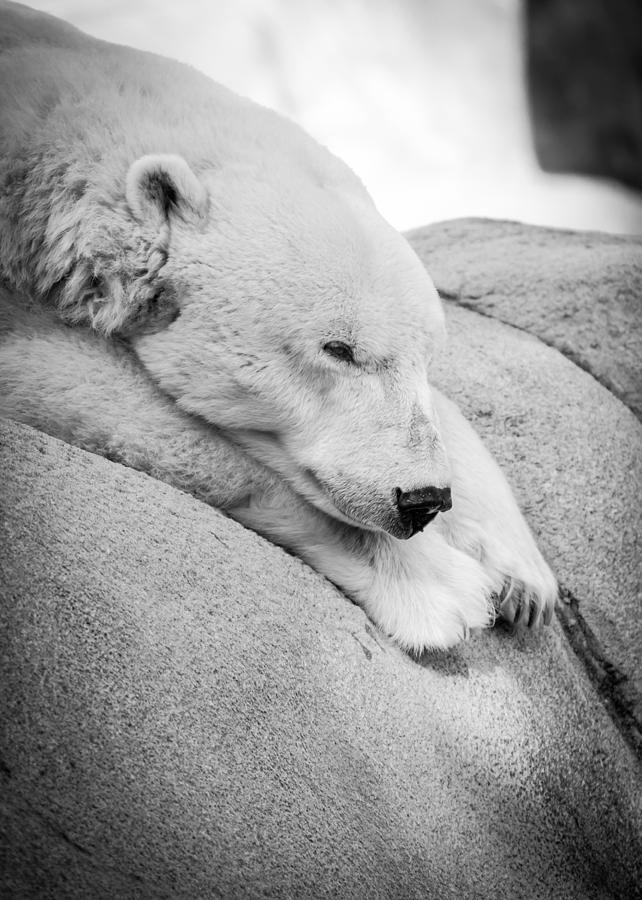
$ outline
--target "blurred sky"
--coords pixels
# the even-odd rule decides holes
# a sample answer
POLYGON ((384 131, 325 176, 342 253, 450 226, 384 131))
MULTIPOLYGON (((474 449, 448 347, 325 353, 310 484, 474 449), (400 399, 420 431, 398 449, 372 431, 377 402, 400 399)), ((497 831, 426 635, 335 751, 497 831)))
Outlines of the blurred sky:
POLYGON ((565 227, 642 233, 642 201, 639 195, 604 180, 540 173, 534 157, 525 96, 519 0, 33 0, 29 5, 62 17, 95 36, 171 56, 191 64, 236 91, 288 115, 348 163, 361 177, 383 213, 399 230, 457 216, 490 216, 565 227))

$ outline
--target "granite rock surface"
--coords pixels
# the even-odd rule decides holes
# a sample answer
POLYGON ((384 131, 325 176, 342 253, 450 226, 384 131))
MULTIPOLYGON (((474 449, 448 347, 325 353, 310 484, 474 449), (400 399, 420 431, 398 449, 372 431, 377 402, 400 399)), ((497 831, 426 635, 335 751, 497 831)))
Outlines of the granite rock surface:
POLYGON ((586 370, 642 419, 642 238, 529 226, 514 222, 479 219, 458 219, 417 229, 408 234, 408 239, 431 273, 443 299, 510 324, 535 335, 586 370))

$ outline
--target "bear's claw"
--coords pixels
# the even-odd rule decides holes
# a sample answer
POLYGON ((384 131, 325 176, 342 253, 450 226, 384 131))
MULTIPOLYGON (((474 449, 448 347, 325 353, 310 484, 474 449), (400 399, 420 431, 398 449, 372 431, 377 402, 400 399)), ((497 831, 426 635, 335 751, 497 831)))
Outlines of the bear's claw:
POLYGON ((526 628, 536 629, 543 625, 551 624, 554 607, 554 601, 529 588, 520 580, 513 578, 508 578, 500 594, 495 596, 496 606, 500 618, 506 622, 514 625, 515 629, 526 628))

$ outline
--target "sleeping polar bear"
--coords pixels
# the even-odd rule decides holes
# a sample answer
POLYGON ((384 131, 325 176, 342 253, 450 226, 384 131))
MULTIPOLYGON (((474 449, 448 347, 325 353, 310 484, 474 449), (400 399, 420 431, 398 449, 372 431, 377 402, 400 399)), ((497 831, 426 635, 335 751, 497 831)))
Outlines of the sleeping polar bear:
POLYGON ((55 19, 6 1, 0 4, 1 151, 0 268, 0 412, 185 489, 303 558, 362 606, 380 627, 406 648, 446 647, 493 620, 497 605, 507 620, 534 625, 549 620, 558 590, 498 467, 454 405, 428 384, 431 358, 443 336, 443 314, 435 288, 407 242, 380 217, 362 185, 348 168, 292 124, 220 87, 189 67, 152 55, 98 41, 55 19))

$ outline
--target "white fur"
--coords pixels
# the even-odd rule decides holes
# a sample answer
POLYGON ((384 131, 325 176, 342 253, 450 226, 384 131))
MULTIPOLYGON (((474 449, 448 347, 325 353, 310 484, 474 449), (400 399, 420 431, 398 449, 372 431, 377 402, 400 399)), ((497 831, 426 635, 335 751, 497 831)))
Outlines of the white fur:
POLYGON ((534 623, 550 617, 556 585, 497 467, 455 407, 428 385, 430 357, 443 335, 443 313, 433 284, 407 243, 379 216, 364 189, 347 168, 293 125, 232 95, 180 64, 94 41, 49 19, 0 4, 1 26, 10 37, 0 61, 1 146, 0 274, 8 288, 1 296, 0 411, 186 489, 299 555, 353 597, 384 630, 409 649, 448 646, 494 618, 494 596, 509 591, 502 610, 508 619, 534 623), (400 540, 405 528, 396 505, 396 490, 452 485, 454 507, 409 541, 400 540), (354 364, 336 359, 325 347, 339 341, 353 348, 354 364))

